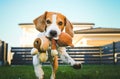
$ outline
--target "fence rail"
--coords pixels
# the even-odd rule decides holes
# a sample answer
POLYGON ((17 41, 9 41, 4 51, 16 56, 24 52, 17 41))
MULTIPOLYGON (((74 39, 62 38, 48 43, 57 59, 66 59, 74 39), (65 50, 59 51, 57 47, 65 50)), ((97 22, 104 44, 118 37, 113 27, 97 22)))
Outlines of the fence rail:
MULTIPOLYGON (((75 61, 84 63, 85 64, 120 64, 120 42, 114 42, 111 44, 100 47, 73 47, 75 48, 68 47, 66 48, 66 52, 68 52, 68 53, 75 61)), ((32 64, 32 57, 30 53, 30 52, 32 48, 33 47, 12 47, 11 50, 11 52, 15 53, 14 54, 12 62, 13 65, 22 65, 26 64, 24 65, 28 64, 26 65, 32 64)), ((59 58, 59 63, 61 64, 65 64, 60 60, 59 58)), ((47 63, 43 63, 45 64, 49 64, 49 62, 45 62, 47 63)))

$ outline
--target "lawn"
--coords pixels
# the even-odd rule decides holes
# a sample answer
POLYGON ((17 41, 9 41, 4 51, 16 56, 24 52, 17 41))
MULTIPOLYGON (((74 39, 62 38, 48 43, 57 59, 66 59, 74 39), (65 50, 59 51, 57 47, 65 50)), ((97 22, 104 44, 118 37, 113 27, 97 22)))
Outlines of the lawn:
MULTIPOLYGON (((120 79, 120 65, 83 65, 83 68, 81 70, 77 70, 73 69, 69 66, 59 66, 59 68, 56 75, 56 79, 120 79)), ((25 66, 0 66, 0 79, 36 79, 33 68, 33 66, 27 66, 23 65, 25 66)), ((50 78, 51 71, 51 67, 49 66, 43 66, 43 68, 45 72, 45 79, 50 79, 49 76, 50 78)))

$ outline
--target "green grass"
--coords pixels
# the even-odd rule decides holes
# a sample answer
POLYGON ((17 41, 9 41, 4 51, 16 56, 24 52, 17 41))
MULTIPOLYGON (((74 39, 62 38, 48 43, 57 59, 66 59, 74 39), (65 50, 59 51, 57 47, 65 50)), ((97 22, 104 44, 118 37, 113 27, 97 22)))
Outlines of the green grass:
MULTIPOLYGON (((72 68, 69 66, 59 66, 59 68, 56 75, 56 79, 120 79, 120 65, 83 65, 83 68, 80 70, 76 70, 72 68)), ((1 66, 0 69, 0 79, 36 79, 33 68, 33 66, 1 66)), ((45 79, 50 79, 51 71, 51 67, 49 66, 43 66, 43 68, 45 72, 45 79)))

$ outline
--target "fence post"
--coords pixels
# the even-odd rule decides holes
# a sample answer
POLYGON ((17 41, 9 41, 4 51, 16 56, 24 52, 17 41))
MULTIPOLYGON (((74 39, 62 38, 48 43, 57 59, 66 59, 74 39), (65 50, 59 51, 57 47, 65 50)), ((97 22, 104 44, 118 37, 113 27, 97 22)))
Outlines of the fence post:
POLYGON ((115 42, 113 42, 113 61, 115 65, 117 61, 117 57, 116 59, 117 56, 115 50, 115 42))
POLYGON ((2 65, 4 65, 4 41, 2 41, 2 65))
POLYGON ((100 49, 100 64, 102 64, 102 47, 98 48, 100 49))

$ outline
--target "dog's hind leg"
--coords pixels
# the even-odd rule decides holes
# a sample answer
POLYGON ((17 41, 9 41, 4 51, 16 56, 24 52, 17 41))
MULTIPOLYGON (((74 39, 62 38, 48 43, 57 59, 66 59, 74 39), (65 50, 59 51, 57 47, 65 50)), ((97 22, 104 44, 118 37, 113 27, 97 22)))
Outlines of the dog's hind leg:
POLYGON ((71 65, 72 67, 76 69, 80 69, 81 67, 81 63, 77 63, 76 61, 72 59, 66 51, 66 48, 64 47, 60 47, 59 46, 58 51, 60 55, 61 60, 66 63, 71 65))
POLYGON ((42 65, 40 63, 39 59, 37 55, 34 55, 33 58, 33 63, 35 74, 37 78, 38 79, 44 79, 44 71, 43 73, 42 65))

